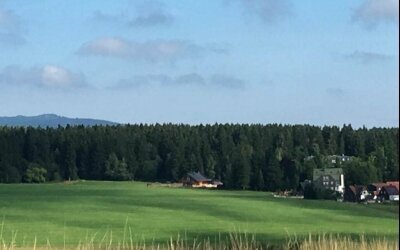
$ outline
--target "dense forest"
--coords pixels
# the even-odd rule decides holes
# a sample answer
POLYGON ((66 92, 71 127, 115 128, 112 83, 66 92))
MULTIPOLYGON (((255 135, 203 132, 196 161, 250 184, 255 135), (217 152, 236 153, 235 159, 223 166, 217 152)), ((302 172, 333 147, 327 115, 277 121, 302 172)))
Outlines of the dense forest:
POLYGON ((345 155, 352 156, 352 160, 345 163, 335 163, 344 169, 347 184, 366 184, 374 181, 397 180, 399 175, 399 128, 352 129, 351 125, 345 125, 341 128, 334 126, 321 127, 305 125, 246 125, 224 124, 190 126, 167 124, 145 125, 100 126, 86 127, 82 126, 49 128, 0 127, 0 182, 8 183, 17 182, 40 182, 84 179, 89 180, 132 180, 170 182, 177 181, 190 171, 198 171, 209 177, 221 180, 228 189, 276 190, 297 188, 300 182, 306 179, 312 179, 313 168, 323 168, 332 166, 327 160, 329 155, 345 155))

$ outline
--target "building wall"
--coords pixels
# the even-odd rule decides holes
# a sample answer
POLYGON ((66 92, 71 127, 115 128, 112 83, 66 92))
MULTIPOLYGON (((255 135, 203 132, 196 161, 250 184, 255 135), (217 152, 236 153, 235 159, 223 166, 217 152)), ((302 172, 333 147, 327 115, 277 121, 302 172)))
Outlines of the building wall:
POLYGON ((326 175, 322 175, 318 178, 313 181, 315 187, 320 188, 331 189, 329 190, 336 191, 342 193, 344 193, 345 186, 344 185, 344 176, 342 173, 339 177, 335 178, 331 175, 325 174, 326 175))

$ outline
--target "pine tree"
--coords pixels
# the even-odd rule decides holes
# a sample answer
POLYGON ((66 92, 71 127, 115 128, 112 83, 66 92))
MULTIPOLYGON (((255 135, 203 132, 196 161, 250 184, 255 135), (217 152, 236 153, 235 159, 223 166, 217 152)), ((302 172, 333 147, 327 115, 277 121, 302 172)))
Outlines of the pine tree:
POLYGON ((283 175, 279 160, 278 161, 279 155, 275 153, 275 154, 270 156, 268 162, 267 167, 264 173, 265 173, 265 177, 264 179, 266 184, 265 185, 268 191, 277 191, 281 189, 282 189, 282 183, 283 175))
POLYGON ((258 190, 264 190, 265 186, 265 184, 262 170, 260 168, 257 172, 256 182, 255 189, 258 190))
POLYGON ((128 171, 128 166, 124 157, 121 161, 120 161, 115 153, 111 153, 105 163, 105 175, 111 180, 127 180, 131 179, 131 177, 128 171))
POLYGON ((76 154, 75 150, 71 141, 67 140, 63 142, 63 165, 64 163, 65 174, 64 178, 68 180, 74 180, 78 179, 78 170, 76 164, 76 154))

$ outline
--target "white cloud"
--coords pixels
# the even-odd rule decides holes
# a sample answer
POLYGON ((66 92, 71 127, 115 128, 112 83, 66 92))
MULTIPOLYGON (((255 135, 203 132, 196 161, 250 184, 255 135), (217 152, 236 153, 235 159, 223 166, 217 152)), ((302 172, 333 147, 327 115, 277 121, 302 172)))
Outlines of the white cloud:
POLYGON ((181 75, 175 78, 176 83, 181 84, 202 85, 206 84, 206 80, 200 75, 196 73, 191 73, 189 74, 181 75))
POLYGON ((358 51, 358 50, 354 52, 353 53, 345 55, 345 59, 347 59, 357 61, 366 64, 376 62, 381 62, 388 61, 394 58, 395 57, 379 53, 370 52, 362 51, 358 51))
POLYGON ((3 9, 0 9, 0 27, 3 29, 18 31, 21 27, 21 23, 20 25, 19 17, 12 11, 3 9))
POLYGON ((126 21, 126 17, 125 15, 121 13, 117 14, 108 14, 101 11, 95 11, 92 19, 97 22, 106 23, 118 24, 119 23, 125 23, 126 21))
POLYGON ((356 21, 362 22, 369 27, 376 25, 378 22, 385 21, 393 22, 398 24, 399 20, 399 0, 365 0, 361 6, 355 10, 353 16, 353 20, 356 21))
POLYGON ((136 75, 128 79, 121 79, 117 85, 112 87, 113 88, 118 89, 122 89, 136 87, 155 85, 169 85, 173 84, 173 78, 167 75, 161 74, 146 74, 142 75, 136 75))
POLYGON ((24 30, 19 17, 12 11, 3 9, 0 8, 0 44, 6 45, 17 46, 26 43, 25 39, 22 34, 24 30))
POLYGON ((137 13, 136 17, 129 21, 128 24, 130 26, 140 26, 144 27, 160 25, 165 25, 170 24, 174 21, 174 16, 167 10, 164 4, 158 1, 147 1, 137 6, 137 13))
POLYGON ((94 14, 94 20, 104 23, 108 23, 117 24, 129 27, 142 27, 163 26, 167 25, 172 24, 175 18, 173 14, 169 12, 165 5, 158 1, 146 1, 142 3, 137 5, 135 9, 136 14, 131 15, 131 12, 125 11, 113 14, 108 14, 101 11, 96 11, 94 14))
POLYGON ((289 0, 229 0, 233 2, 238 2, 247 13, 251 15, 255 15, 263 21, 267 23, 272 23, 286 16, 291 13, 291 4, 289 0))
POLYGON ((112 56, 121 57, 128 56, 131 50, 129 42, 119 38, 102 38, 87 43, 82 46, 79 51, 79 53, 83 54, 87 54, 107 56, 112 56))
POLYGON ((129 27, 130 26, 148 26, 163 25, 171 23, 173 19, 172 16, 165 13, 159 12, 155 12, 148 14, 139 16, 128 22, 129 27))
POLYGON ((22 68, 18 66, 9 66, 3 69, 0 73, 0 84, 5 84, 15 86, 30 86, 48 88, 71 88, 82 87, 86 85, 85 78, 82 74, 78 73, 74 73, 68 70, 58 66, 52 65, 44 65, 46 66, 35 67, 27 69, 22 68))
POLYGON ((12 33, 4 32, 6 33, 0 33, 0 44, 6 45, 9 46, 19 46, 25 44, 26 42, 25 38, 20 35, 12 33))
POLYGON ((240 88, 244 86, 244 81, 233 76, 220 74, 215 74, 210 77, 210 83, 215 86, 222 86, 232 88, 240 88))
POLYGON ((213 87, 236 88, 240 88, 244 86, 244 81, 233 76, 217 74, 212 75, 207 78, 199 74, 195 73, 191 73, 187 74, 179 75, 175 76, 171 76, 164 74, 153 74, 137 75, 130 78, 121 80, 117 85, 111 88, 117 89, 121 89, 138 87, 159 86, 194 86, 213 87))
POLYGON ((200 57, 208 52, 221 53, 213 48, 203 47, 187 41, 177 40, 155 40, 144 42, 129 41, 121 38, 111 37, 105 37, 88 42, 82 45, 78 52, 81 55, 100 56, 121 58, 129 60, 145 61, 150 62, 175 61, 181 59, 194 59, 200 57))
POLYGON ((43 85, 50 87, 68 87, 76 83, 81 81, 81 76, 76 75, 62 68, 52 65, 47 65, 42 68, 41 73, 41 77, 43 85))
POLYGON ((345 93, 345 91, 341 88, 335 87, 331 87, 333 88, 327 88, 326 90, 327 94, 332 96, 335 97, 342 97, 345 93))

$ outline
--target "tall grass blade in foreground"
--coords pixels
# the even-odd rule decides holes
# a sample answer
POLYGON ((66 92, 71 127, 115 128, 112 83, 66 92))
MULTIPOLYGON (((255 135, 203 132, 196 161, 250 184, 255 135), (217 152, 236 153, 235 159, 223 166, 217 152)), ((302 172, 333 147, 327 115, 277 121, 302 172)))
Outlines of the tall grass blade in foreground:
POLYGON ((379 238, 367 239, 363 234, 356 238, 352 238, 347 236, 329 235, 324 234, 316 236, 309 235, 307 238, 299 239, 296 237, 291 237, 281 244, 277 244, 271 245, 264 241, 258 241, 254 235, 231 233, 224 238, 220 237, 214 241, 208 239, 201 241, 196 239, 189 241, 179 235, 175 238, 171 237, 165 244, 150 244, 148 245, 144 242, 135 243, 130 233, 129 240, 124 239, 122 242, 113 242, 111 231, 102 237, 99 242, 95 244, 96 236, 88 237, 75 246, 62 246, 61 248, 53 247, 48 239, 46 246, 37 246, 37 238, 35 237, 34 242, 31 246, 21 245, 17 244, 16 240, 17 233, 13 231, 13 236, 10 242, 6 242, 2 237, 3 232, 0 227, 0 250, 38 249, 44 249, 48 250, 53 249, 69 249, 88 250, 103 249, 110 250, 114 249, 123 250, 154 250, 158 249, 177 250, 260 250, 264 249, 268 250, 272 249, 291 250, 362 250, 395 250, 399 249, 399 245, 398 240, 390 240, 379 238))

